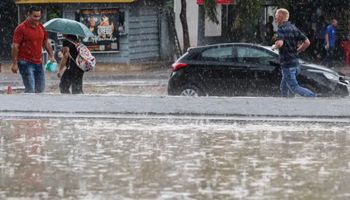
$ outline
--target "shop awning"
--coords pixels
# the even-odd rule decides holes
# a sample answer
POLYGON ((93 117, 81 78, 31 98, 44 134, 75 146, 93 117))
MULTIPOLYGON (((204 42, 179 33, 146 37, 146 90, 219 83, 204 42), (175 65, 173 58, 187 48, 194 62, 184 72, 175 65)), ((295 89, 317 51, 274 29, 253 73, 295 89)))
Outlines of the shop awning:
MULTIPOLYGON (((234 2, 234 0, 216 0, 216 3, 219 4, 233 4, 234 2)), ((197 0, 197 4, 204 4, 204 0, 197 0)))
POLYGON ((135 0, 16 0, 16 4, 40 4, 57 3, 131 3, 137 1, 135 0))

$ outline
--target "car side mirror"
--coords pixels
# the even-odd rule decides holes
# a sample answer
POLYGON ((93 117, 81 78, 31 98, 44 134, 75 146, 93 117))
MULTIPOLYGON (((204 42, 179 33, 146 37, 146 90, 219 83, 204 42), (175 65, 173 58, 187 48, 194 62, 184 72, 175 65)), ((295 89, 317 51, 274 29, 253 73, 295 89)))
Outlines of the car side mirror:
POLYGON ((269 63, 272 67, 273 66, 280 67, 281 65, 279 61, 274 60, 270 60, 269 63))

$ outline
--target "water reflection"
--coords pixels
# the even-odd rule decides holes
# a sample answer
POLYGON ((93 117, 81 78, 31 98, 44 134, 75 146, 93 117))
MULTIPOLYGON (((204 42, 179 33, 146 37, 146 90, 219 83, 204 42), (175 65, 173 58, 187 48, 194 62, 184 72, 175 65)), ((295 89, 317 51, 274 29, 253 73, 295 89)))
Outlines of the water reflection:
POLYGON ((346 199, 350 198, 350 137, 350 125, 338 124, 328 124, 260 122, 259 123, 205 120, 176 120, 171 118, 158 120, 146 119, 103 120, 99 119, 65 120, 61 119, 39 120, 1 120, 0 128, 0 199, 21 197, 47 199, 346 199))

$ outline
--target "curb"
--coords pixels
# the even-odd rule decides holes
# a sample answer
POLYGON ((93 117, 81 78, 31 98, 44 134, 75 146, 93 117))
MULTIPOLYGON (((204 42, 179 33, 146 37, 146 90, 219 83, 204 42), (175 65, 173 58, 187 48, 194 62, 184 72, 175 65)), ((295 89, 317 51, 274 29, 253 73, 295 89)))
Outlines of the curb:
POLYGON ((297 123, 301 122, 316 123, 331 123, 350 124, 350 115, 348 116, 337 117, 333 116, 302 116, 294 115, 296 116, 284 115, 252 115, 230 114, 228 115, 216 114, 182 113, 161 113, 143 112, 145 113, 137 112, 124 113, 118 112, 61 112, 39 111, 31 111, 9 110, 0 110, 0 119, 3 117, 28 118, 29 119, 38 118, 42 119, 43 118, 68 118, 75 119, 73 118, 98 119, 124 119, 128 118, 137 119, 185 119, 210 120, 239 121, 245 122, 249 121, 256 122, 258 121, 263 122, 280 122, 297 123))
POLYGON ((55 114, 100 115, 134 115, 157 116, 194 116, 199 117, 203 116, 241 118, 306 118, 312 120, 325 119, 340 120, 338 119, 346 120, 350 119, 350 103, 349 99, 318 99, 296 98, 291 99, 277 98, 252 98, 238 97, 232 98, 220 97, 200 97, 196 98, 164 96, 133 96, 127 95, 123 96, 119 95, 71 95, 49 94, 41 94, 37 95, 31 94, 18 94, 14 95, 0 95, 0 112, 7 113, 20 113, 55 114), (40 104, 34 103, 35 102, 40 102, 40 104))
POLYGON ((10 95, 14 93, 20 93, 24 92, 24 89, 26 89, 22 86, 20 86, 16 87, 18 86, 13 87, 12 85, 11 90, 11 92, 9 92, 7 88, 5 88, 1 90, 0 89, 0 94, 6 94, 10 95))

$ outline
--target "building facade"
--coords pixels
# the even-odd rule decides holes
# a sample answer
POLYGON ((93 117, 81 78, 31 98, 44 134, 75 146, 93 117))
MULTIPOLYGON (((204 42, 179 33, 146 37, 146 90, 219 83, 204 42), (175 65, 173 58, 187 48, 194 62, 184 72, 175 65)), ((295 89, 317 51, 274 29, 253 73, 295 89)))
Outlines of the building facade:
POLYGON ((18 15, 19 22, 25 20, 26 11, 30 5, 34 4, 41 7, 43 11, 43 21, 47 21, 52 18, 59 17, 75 20, 84 23, 92 31, 95 36, 94 38, 84 39, 83 41, 89 48, 96 57, 97 60, 102 63, 129 63, 153 61, 168 60, 172 59, 172 48, 168 48, 172 43, 168 35, 168 28, 164 12, 164 1, 132 0, 17 0, 19 17, 18 15))
MULTIPOLYGON (((246 25, 242 34, 234 34, 234 29, 232 25, 235 21, 236 14, 240 12, 237 7, 237 2, 234 0, 216 0, 216 12, 219 23, 217 24, 210 21, 206 16, 203 4, 204 0, 190 0, 185 2, 187 3, 187 20, 189 24, 189 33, 191 46, 205 45, 208 44, 230 42, 250 42, 270 45, 272 41, 266 41, 266 24, 270 16, 273 17, 278 7, 278 1, 270 0, 260 0, 261 8, 256 18, 254 23, 246 25)), ((312 39, 317 40, 322 40, 324 36, 324 31, 326 27, 330 22, 332 18, 338 19, 339 24, 337 33, 339 40, 350 40, 350 13, 349 9, 350 4, 350 0, 340 0, 332 1, 316 0, 312 1, 308 0, 302 0, 286 6, 290 11, 291 15, 290 21, 295 24, 312 39)), ((179 16, 181 5, 181 1, 174 1, 175 12, 177 13, 176 22, 177 31, 182 45, 182 28, 179 16)), ((277 25, 273 22, 274 30, 277 31, 277 25)))

